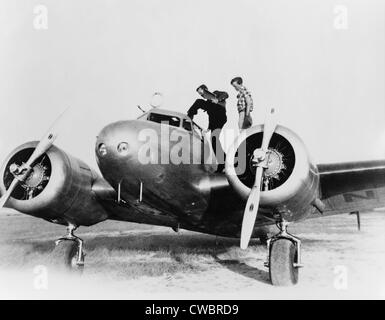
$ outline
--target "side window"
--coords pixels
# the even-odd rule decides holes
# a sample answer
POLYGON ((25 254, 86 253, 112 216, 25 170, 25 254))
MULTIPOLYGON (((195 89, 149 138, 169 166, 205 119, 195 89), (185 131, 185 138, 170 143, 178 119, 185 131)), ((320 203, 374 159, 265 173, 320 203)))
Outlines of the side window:
POLYGON ((185 120, 184 118, 183 123, 182 125, 184 129, 188 131, 192 131, 192 126, 191 121, 190 121, 186 119, 185 120))

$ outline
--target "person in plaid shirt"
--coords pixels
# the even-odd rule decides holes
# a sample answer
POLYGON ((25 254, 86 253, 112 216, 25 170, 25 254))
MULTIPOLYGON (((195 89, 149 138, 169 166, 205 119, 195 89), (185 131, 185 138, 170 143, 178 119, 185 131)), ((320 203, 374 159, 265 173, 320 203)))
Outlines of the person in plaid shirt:
POLYGON ((236 77, 231 80, 231 84, 238 93, 237 98, 238 99, 237 103, 237 107, 239 114, 239 120, 238 125, 240 130, 249 128, 252 124, 252 118, 250 114, 253 110, 253 101, 250 93, 243 85, 243 81, 241 77, 236 77))

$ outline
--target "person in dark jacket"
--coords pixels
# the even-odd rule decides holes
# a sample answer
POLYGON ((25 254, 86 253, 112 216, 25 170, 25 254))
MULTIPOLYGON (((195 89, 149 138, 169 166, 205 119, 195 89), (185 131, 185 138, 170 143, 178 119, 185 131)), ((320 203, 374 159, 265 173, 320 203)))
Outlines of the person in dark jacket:
POLYGON ((225 154, 219 139, 221 131, 227 120, 226 109, 226 99, 230 96, 228 96, 227 92, 221 91, 215 91, 211 93, 208 89, 206 85, 203 84, 195 90, 201 95, 203 99, 197 99, 192 106, 188 109, 187 115, 192 119, 199 109, 207 112, 209 120, 208 130, 212 131, 211 132, 211 138, 212 146, 219 164, 218 165, 217 172, 222 172, 225 166, 224 164, 225 160, 225 154))

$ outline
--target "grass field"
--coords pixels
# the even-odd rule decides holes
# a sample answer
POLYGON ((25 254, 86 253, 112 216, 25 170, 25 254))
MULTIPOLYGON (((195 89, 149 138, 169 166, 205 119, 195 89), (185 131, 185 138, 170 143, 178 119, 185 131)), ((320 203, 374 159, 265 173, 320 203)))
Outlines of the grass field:
POLYGON ((54 247, 54 240, 64 234, 64 228, 35 218, 3 211, 0 217, 0 298, 117 298, 140 299, 144 298, 163 299, 205 298, 214 299, 228 298, 239 299, 289 298, 365 298, 385 298, 385 211, 379 211, 361 214, 362 230, 357 232, 355 216, 343 215, 308 220, 294 225, 288 230, 303 240, 303 262, 305 266, 300 272, 299 284, 290 288, 278 288, 270 285, 267 269, 263 265, 267 255, 266 248, 256 241, 245 251, 238 249, 239 240, 216 237, 182 230, 178 233, 167 228, 112 221, 107 221, 92 227, 79 229, 77 235, 85 239, 86 265, 83 277, 68 276, 53 268, 50 253, 54 247), (48 288, 41 288, 36 284, 41 274, 38 266, 43 266, 48 288))

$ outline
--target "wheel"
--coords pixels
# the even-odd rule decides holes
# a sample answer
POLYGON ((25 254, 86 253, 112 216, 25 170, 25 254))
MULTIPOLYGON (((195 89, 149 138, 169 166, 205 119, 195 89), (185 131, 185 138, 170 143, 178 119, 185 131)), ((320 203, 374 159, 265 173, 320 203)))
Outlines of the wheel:
MULTIPOLYGON (((56 246, 52 253, 52 258, 55 260, 56 264, 60 263, 59 267, 64 268, 65 271, 73 273, 82 274, 84 269, 84 264, 80 265, 77 264, 78 258, 78 245, 75 241, 67 240, 63 240, 56 246)), ((84 263, 84 253, 82 253, 82 260, 84 263)))
POLYGON ((298 268, 294 266, 294 263, 297 258, 297 252, 295 244, 291 240, 282 238, 271 243, 270 249, 269 264, 269 268, 270 278, 273 285, 282 286, 286 286, 295 285, 298 281, 298 268))

